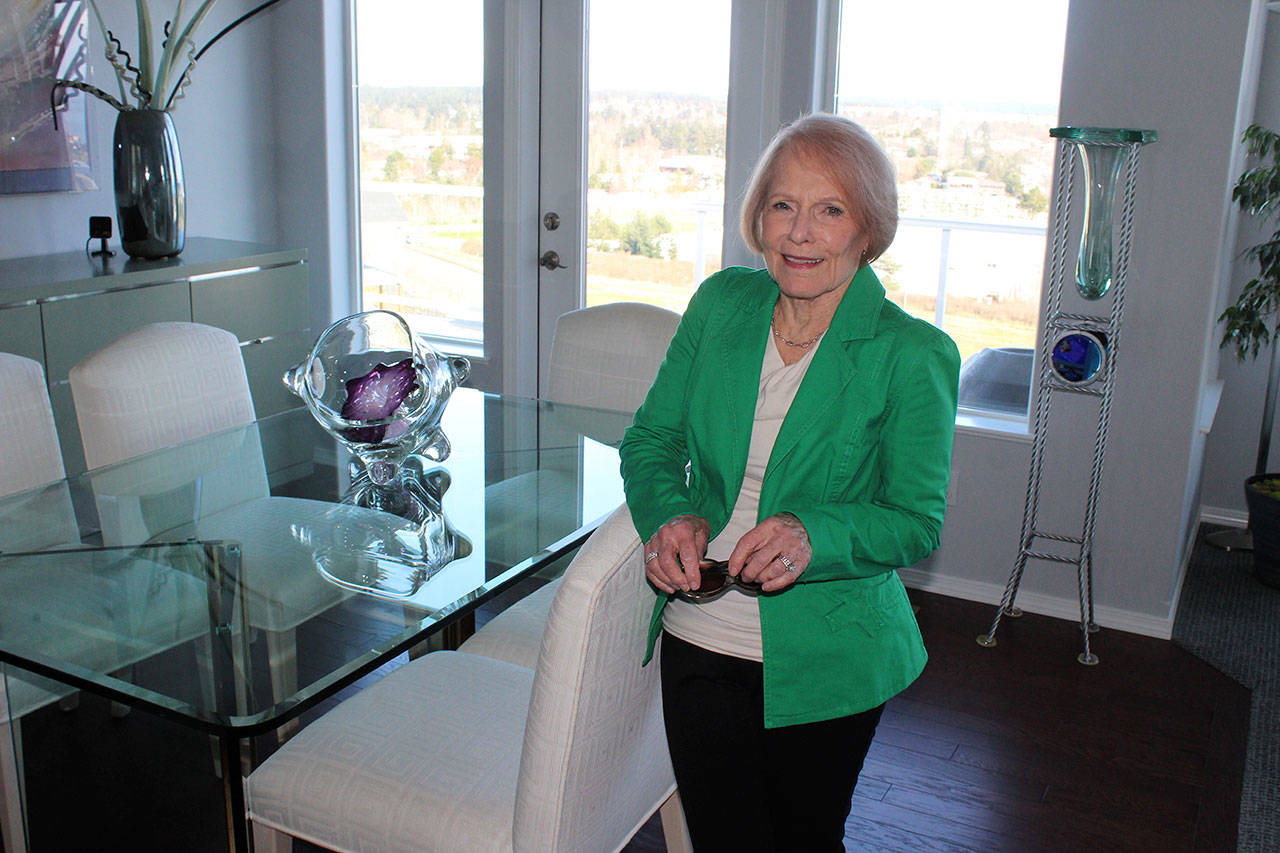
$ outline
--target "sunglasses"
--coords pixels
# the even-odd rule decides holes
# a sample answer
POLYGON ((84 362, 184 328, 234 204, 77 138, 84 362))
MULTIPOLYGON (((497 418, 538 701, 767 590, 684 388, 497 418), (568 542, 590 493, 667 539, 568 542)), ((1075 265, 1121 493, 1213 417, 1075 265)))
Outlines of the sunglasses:
POLYGON ((729 574, 727 561, 702 562, 700 585, 696 590, 677 590, 676 595, 684 600, 695 603, 702 603, 716 599, 726 593, 730 587, 735 587, 745 594, 758 595, 762 590, 762 584, 758 582, 750 582, 729 574))

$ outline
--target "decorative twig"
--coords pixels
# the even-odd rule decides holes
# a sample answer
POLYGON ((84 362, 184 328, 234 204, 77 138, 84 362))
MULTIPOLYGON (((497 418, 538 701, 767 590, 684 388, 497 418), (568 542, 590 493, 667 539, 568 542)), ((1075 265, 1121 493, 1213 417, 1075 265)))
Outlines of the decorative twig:
POLYGON ((113 32, 106 27, 95 0, 87 0, 105 40, 105 57, 114 70, 121 97, 116 99, 97 87, 77 80, 56 80, 50 94, 51 108, 56 126, 58 109, 65 106, 64 86, 83 91, 109 103, 118 110, 152 108, 163 99, 163 111, 169 110, 175 102, 183 98, 196 62, 219 40, 242 23, 281 1, 265 0, 227 25, 197 51, 195 41, 195 32, 218 0, 200 0, 195 12, 184 21, 184 8, 188 0, 179 0, 173 18, 163 21, 161 46, 162 54, 157 62, 152 55, 152 31, 150 14, 146 0, 135 0, 138 25, 137 63, 113 32), (176 58, 184 52, 187 60, 181 75, 171 85, 171 76, 176 58), (137 102, 135 107, 125 103, 131 98, 137 102))
POLYGON ((51 89, 50 99, 55 129, 58 129, 57 114, 60 105, 65 108, 65 98, 59 103, 59 92, 61 87, 72 88, 95 96, 108 103, 120 111, 125 111, 133 109, 96 86, 77 80, 59 78, 55 80, 54 85, 51 89))
POLYGON ((126 72, 132 72, 132 79, 125 73, 125 81, 129 86, 130 94, 138 100, 139 106, 147 106, 152 99, 152 94, 146 87, 142 78, 143 72, 138 66, 134 65, 132 57, 112 31, 108 30, 106 34, 109 41, 114 45, 117 55, 124 57, 124 67, 126 72))
POLYGON ((189 43, 188 56, 188 62, 177 84, 174 88, 164 107, 165 110, 169 110, 171 105, 184 98, 186 89, 191 83, 191 75, 196 65, 196 50, 194 44, 189 43))

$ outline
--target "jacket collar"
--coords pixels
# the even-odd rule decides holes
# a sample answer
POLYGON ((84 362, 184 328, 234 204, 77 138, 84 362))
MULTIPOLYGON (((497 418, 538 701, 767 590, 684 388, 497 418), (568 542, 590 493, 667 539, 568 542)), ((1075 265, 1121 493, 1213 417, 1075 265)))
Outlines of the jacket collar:
POLYGON ((885 289, 870 266, 863 266, 855 275, 832 320, 830 331, 836 332, 840 340, 851 340, 869 338, 874 335, 885 295, 885 289))
POLYGON ((869 266, 865 266, 856 273, 833 318, 826 337, 815 354, 777 436, 765 474, 765 483, 769 483, 772 475, 803 439, 813 431, 822 429, 833 407, 859 408, 866 405, 867 392, 855 389, 875 372, 872 364, 855 362, 854 350, 847 342, 874 337, 884 300, 885 290, 869 266), (851 384, 855 387, 853 393, 844 393, 851 384))

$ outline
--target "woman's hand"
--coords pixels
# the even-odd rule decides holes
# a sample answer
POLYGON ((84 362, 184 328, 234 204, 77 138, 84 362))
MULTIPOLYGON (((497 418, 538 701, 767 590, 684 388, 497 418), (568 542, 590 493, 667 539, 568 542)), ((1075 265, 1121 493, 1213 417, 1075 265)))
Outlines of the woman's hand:
POLYGON ((812 549, 807 531, 801 521, 792 513, 781 513, 763 520, 739 540, 728 560, 729 575, 739 575, 743 580, 761 582, 763 591, 773 592, 791 585, 808 566, 812 558, 812 549))
POLYGON ((700 516, 688 514, 674 517, 659 528, 645 545, 645 572, 650 582, 665 593, 673 593, 678 589, 683 590, 698 589, 701 577, 700 562, 705 555, 709 537, 709 523, 700 516))

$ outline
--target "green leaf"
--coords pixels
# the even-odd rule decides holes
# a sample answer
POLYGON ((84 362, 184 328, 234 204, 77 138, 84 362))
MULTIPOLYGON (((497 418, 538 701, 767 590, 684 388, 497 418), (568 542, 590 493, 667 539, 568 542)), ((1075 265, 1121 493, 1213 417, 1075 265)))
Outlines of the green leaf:
POLYGON ((157 103, 163 105, 165 102, 164 97, 174 57, 177 53, 179 46, 175 37, 179 29, 186 0, 179 0, 169 30, 169 36, 165 42, 163 51, 156 70, 156 93, 157 103))
MULTIPOLYGON (((198 28, 214 5, 217 0, 204 0, 180 34, 170 39, 170 43, 173 47, 171 62, 175 61, 179 54, 179 46, 193 40, 198 28)), ((176 80, 166 80, 167 87, 171 82, 175 85, 181 81, 180 75, 176 80)), ((176 20, 171 31, 177 31, 179 27, 176 20)), ((160 102, 167 103, 167 99, 160 102)))
POLYGON ((145 0, 136 0, 139 38, 139 54, 137 64, 139 71, 138 84, 140 89, 144 90, 144 99, 149 93, 151 101, 155 100, 152 59, 152 31, 149 9, 145 0))
MULTIPOLYGON (((89 0, 89 5, 92 12, 105 46, 109 44, 105 23, 95 0, 89 0)), ((127 102, 128 97, 125 85, 125 79, 121 70, 113 65, 113 69, 120 94, 120 102, 127 102)))

